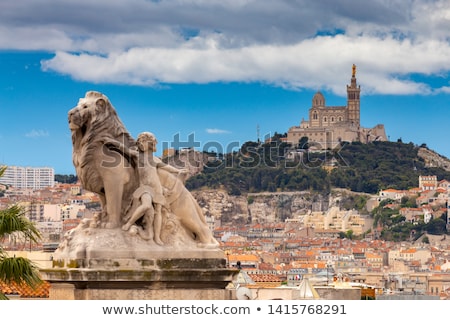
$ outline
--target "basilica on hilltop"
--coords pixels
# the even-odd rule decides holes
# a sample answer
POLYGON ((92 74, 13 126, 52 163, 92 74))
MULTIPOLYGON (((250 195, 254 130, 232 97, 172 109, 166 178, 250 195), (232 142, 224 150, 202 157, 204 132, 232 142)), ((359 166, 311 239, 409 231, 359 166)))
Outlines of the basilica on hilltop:
POLYGON ((347 85, 347 106, 326 106, 325 97, 319 90, 314 96, 312 100, 312 105, 309 111, 309 120, 302 119, 299 126, 294 126, 289 129, 287 135, 287 142, 293 145, 298 145, 300 140, 305 141, 306 137, 310 148, 322 150, 335 148, 342 142, 357 142, 368 143, 374 141, 387 141, 385 130, 383 124, 379 124, 372 128, 363 128, 360 124, 360 87, 357 83, 356 76, 356 66, 353 65, 350 85, 347 85))

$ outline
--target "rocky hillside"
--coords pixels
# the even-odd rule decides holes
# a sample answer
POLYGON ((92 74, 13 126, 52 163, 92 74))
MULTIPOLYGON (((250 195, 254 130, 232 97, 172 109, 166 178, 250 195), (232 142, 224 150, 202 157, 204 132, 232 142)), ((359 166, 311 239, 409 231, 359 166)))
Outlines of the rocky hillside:
POLYGON ((425 161, 425 166, 431 168, 441 168, 445 170, 446 171, 450 171, 450 161, 448 158, 444 157, 433 151, 426 148, 421 147, 418 151, 418 156, 424 159, 425 161))
MULTIPOLYGON (((199 204, 203 209, 206 215, 211 216, 225 224, 234 223, 238 225, 249 223, 267 223, 283 221, 288 218, 297 218, 311 211, 319 211, 328 209, 329 199, 325 199, 319 194, 307 191, 297 192, 251 193, 237 196, 229 195, 225 190, 210 189, 208 190, 196 190, 191 192, 199 204)), ((337 196, 342 200, 342 193, 337 196)))

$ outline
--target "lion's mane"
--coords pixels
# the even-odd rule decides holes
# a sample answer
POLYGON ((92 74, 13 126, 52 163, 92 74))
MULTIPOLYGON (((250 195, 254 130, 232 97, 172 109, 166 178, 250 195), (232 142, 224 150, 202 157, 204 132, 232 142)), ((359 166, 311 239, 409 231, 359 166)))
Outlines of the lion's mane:
MULTIPOLYGON (((93 91, 89 91, 69 113, 69 125, 71 129, 72 136, 73 152, 72 156, 77 175, 83 187, 87 190, 95 192, 104 197, 105 193, 105 187, 102 174, 106 166, 110 165, 110 170, 125 170, 130 169, 131 175, 134 171, 131 159, 118 150, 113 147, 108 147, 107 141, 114 140, 128 147, 135 145, 135 141, 126 129, 122 122, 119 118, 116 111, 106 96, 98 92, 93 91), (114 169, 114 153, 119 154, 129 164, 128 166, 118 165, 114 169)), ((124 190, 124 197, 128 197, 132 190, 124 190)), ((105 199, 102 204, 104 205, 105 199)))

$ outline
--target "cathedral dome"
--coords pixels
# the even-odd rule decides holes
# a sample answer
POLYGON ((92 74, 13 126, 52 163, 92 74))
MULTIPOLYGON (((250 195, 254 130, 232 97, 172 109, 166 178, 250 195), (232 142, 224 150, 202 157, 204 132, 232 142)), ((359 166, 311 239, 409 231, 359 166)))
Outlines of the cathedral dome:
POLYGON ((312 107, 321 107, 325 106, 325 99, 323 95, 319 90, 314 96, 312 102, 312 107))

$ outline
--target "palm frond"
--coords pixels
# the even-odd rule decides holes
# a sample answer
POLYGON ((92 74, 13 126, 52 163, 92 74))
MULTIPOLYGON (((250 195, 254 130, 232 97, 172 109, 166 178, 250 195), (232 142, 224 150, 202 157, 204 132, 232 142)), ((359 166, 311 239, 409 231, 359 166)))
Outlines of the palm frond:
MULTIPOLYGON (((43 281, 40 277, 39 270, 36 264, 30 260, 22 257, 9 257, 0 245, 0 281, 6 284, 16 283, 20 285, 24 284, 32 288, 36 288, 43 281)), ((23 235, 26 239, 37 243, 41 237, 40 233, 34 224, 30 220, 26 218, 23 208, 17 205, 14 205, 6 209, 0 211, 0 238, 6 235, 18 232, 23 235)), ((4 173, 7 166, 0 166, 0 178, 4 173)), ((0 292, 0 300, 8 299, 3 292, 0 292)))
POLYGON ((10 257, 4 254, 0 258, 0 281, 1 281, 7 284, 13 283, 22 284, 24 283, 32 288, 36 288, 38 284, 42 283, 37 265, 30 260, 22 257, 10 257))
POLYGON ((38 242, 41 237, 40 233, 34 224, 26 218, 23 208, 17 205, 14 205, 4 210, 0 210, 0 237, 17 232, 21 233, 28 239, 36 243, 38 242))

